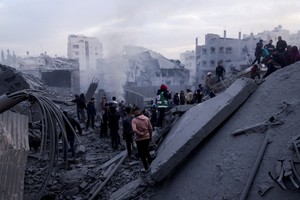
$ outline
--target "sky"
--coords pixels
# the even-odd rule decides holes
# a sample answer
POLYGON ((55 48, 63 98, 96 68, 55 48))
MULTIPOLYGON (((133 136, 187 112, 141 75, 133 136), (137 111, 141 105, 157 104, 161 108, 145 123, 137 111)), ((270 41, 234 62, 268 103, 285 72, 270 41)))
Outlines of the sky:
POLYGON ((272 30, 279 25, 293 33, 300 31, 300 0, 286 0, 282 1, 266 0, 262 1, 258 0, 245 1, 239 0, 184 0, 99 0, 0 0, 0 49, 13 51, 19 56, 25 56, 27 51, 34 57, 45 51, 49 56, 67 56, 67 43, 69 34, 82 34, 89 37, 97 37, 103 44, 104 56, 108 56, 126 45, 132 45, 141 46, 157 52, 170 59, 180 59, 180 53, 195 49, 195 39, 198 38, 200 44, 204 44, 205 33, 214 33, 222 36, 225 29, 228 37, 237 38, 239 30, 242 34, 258 33, 267 30, 272 30))

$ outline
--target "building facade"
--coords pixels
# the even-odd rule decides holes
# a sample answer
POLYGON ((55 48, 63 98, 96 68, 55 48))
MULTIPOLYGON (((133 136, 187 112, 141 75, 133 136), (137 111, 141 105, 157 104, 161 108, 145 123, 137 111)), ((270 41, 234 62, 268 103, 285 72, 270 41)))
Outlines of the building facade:
MULTIPOLYGON (((195 53, 195 60, 196 78, 196 83, 203 83, 205 77, 208 72, 215 74, 215 68, 220 60, 223 64, 227 73, 229 73, 236 70, 240 71, 250 66, 254 58, 255 47, 257 42, 262 38, 264 45, 268 43, 272 38, 275 47, 279 36, 286 41, 288 45, 296 46, 300 47, 300 31, 294 34, 290 34, 288 30, 284 29, 279 25, 270 31, 264 31, 256 34, 250 33, 250 35, 243 34, 243 37, 239 31, 238 38, 227 38, 225 29, 223 37, 216 34, 205 34, 205 42, 202 46, 198 44, 198 38, 196 38, 195 53)), ((182 57, 181 60, 184 64, 185 57, 182 57)), ((191 59, 189 62, 193 62, 191 59)))
POLYGON ((218 64, 218 62, 222 62, 225 69, 227 73, 229 73, 236 70, 240 71, 250 66, 252 60, 252 56, 250 56, 254 54, 256 44, 259 39, 252 34, 248 37, 243 39, 241 37, 241 32, 238 33, 238 38, 226 38, 226 32, 225 30, 223 38, 216 34, 205 34, 205 45, 198 45, 198 40, 196 37, 196 69, 197 79, 196 79, 198 83, 203 83, 205 77, 208 72, 215 74, 215 70, 218 64))
POLYGON ((88 37, 81 35, 69 35, 68 40, 68 58, 71 59, 78 59, 79 63, 80 71, 92 70, 96 69, 97 61, 99 59, 103 58, 103 44, 95 37, 88 37))

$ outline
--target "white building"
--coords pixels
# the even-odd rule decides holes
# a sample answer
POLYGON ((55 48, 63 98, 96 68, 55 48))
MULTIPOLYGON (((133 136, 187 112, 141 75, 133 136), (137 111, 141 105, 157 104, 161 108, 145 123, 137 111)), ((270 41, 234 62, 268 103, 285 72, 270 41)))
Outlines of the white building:
POLYGON ((97 60, 103 58, 103 44, 95 37, 88 37, 81 35, 69 35, 68 40, 68 58, 71 59, 79 59, 80 71, 84 71, 94 69, 96 69, 97 60))
MULTIPOLYGON (((275 47, 278 40, 278 37, 281 36, 283 40, 284 40, 288 43, 286 44, 290 44, 290 35, 289 30, 283 29, 281 25, 276 26, 274 29, 270 31, 264 30, 263 32, 257 33, 258 34, 254 36, 257 38, 263 39, 265 42, 263 43, 267 42, 272 39, 273 41, 273 45, 275 45, 275 47)), ((249 35, 245 35, 242 37, 249 37, 249 35)))
POLYGON ((180 54, 180 59, 181 63, 185 66, 186 70, 187 68, 190 72, 190 77, 189 84, 191 85, 195 85, 196 83, 196 65, 195 58, 196 60, 196 55, 194 50, 191 51, 187 51, 183 53, 180 54))
MULTIPOLYGON (((223 38, 216 34, 205 34, 205 44, 201 45, 198 44, 198 38, 196 38, 195 57, 194 61, 196 66, 196 83, 202 83, 208 71, 215 74, 215 69, 219 61, 222 61, 227 73, 233 70, 243 70, 250 65, 253 59, 254 59, 254 55, 256 44, 262 38, 266 45, 271 38, 273 40, 273 44, 275 47, 278 40, 278 36, 282 36, 282 39, 286 41, 288 45, 295 46, 300 46, 300 31, 294 34, 290 34, 289 30, 283 29, 280 24, 271 31, 265 31, 258 33, 255 36, 252 32, 250 35, 243 34, 243 38, 241 38, 241 32, 238 33, 238 38, 226 38, 226 29, 224 32, 223 38)), ((193 62, 191 59, 189 62, 193 62)), ((184 58, 181 60, 184 61, 184 58)))
POLYGON ((215 74, 215 70, 219 61, 223 62, 222 63, 227 73, 234 70, 243 70, 250 65, 255 49, 256 44, 260 38, 256 38, 252 33, 249 37, 242 39, 241 36, 241 32, 238 33, 238 38, 226 38, 226 32, 225 30, 223 38, 216 34, 205 34, 205 45, 198 45, 198 40, 196 37, 196 63, 197 83, 203 83, 205 77, 208 72, 215 74))

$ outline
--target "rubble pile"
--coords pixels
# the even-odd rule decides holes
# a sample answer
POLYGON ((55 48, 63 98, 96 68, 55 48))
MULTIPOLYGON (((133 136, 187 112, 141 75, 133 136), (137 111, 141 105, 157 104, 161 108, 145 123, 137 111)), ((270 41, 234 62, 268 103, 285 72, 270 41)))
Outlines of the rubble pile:
MULTIPOLYGON (((282 69, 278 70, 262 81, 255 81, 247 79, 240 79, 236 81, 224 92, 209 100, 197 105, 187 105, 175 107, 168 112, 163 127, 155 129, 151 144, 153 160, 150 173, 141 172, 142 165, 135 149, 133 158, 128 159, 123 139, 121 147, 117 150, 112 150, 110 137, 100 137, 100 115, 96 117, 95 128, 91 130, 85 130, 85 124, 80 124, 84 131, 77 138, 76 159, 69 159, 66 163, 62 158, 63 151, 62 142, 59 143, 57 162, 51 174, 51 178, 47 180, 46 189, 41 200, 60 200, 65 199, 76 200, 111 199, 109 200, 137 199, 141 200, 148 199, 253 199, 299 199, 300 177, 300 135, 297 131, 299 127, 299 86, 300 62, 282 69)), ((44 180, 44 176, 49 168, 47 153, 42 155, 38 148, 29 152, 24 185, 24 199, 33 200, 44 180)), ((70 91, 51 88, 47 95, 62 109, 66 111, 75 118, 76 106, 71 101, 75 95, 70 91)))
MULTIPOLYGON (((110 137, 100 138, 100 120, 98 115, 95 121, 95 130, 85 130, 85 124, 81 124, 83 131, 81 136, 77 135, 77 147, 76 152, 77 156, 75 160, 69 159, 67 166, 63 161, 62 142, 60 145, 59 159, 48 183, 42 199, 54 199, 52 200, 74 199, 78 200, 83 199, 133 199, 139 196, 144 199, 148 199, 150 194, 144 191, 149 190, 147 186, 153 183, 148 174, 139 171, 143 167, 137 157, 137 153, 135 150, 135 158, 130 161, 125 150, 125 141, 121 141, 122 144, 120 150, 112 151, 110 137)), ((48 167, 48 156, 42 155, 38 149, 31 148, 29 153, 25 177, 24 199, 35 199, 35 195, 43 181, 44 175, 48 167)), ((56 101, 61 109, 68 111, 75 119, 76 105, 69 103, 73 96, 70 90, 62 93, 60 88, 52 88, 48 93, 49 97, 55 97, 56 101)))
POLYGON ((24 89, 44 89, 42 82, 33 76, 25 74, 21 72, 16 70, 16 69, 9 66, 0 64, 0 77, 1 75, 0 84, 0 94, 9 93, 15 92, 24 89))
MULTIPOLYGON (((278 70, 266 78, 240 108, 230 116, 204 140, 196 146, 193 150, 169 176, 156 187, 156 192, 150 199, 164 199, 168 200, 179 199, 230 199, 265 200, 299 199, 300 177, 300 147, 299 143, 300 95, 299 91, 300 71, 300 62, 294 64, 278 70)), ((199 117, 198 121, 192 122, 187 126, 192 127, 197 126, 200 120, 204 120, 208 115, 189 111, 190 115, 185 117, 192 119, 199 117)), ((215 102, 211 109, 218 109, 219 105, 215 102)), ((174 138, 170 131, 167 137, 174 138)), ((188 139, 183 136, 188 131, 182 134, 181 139, 188 139)), ((213 98, 217 99, 219 95, 213 98)), ((190 108, 195 110, 198 108, 190 108)))

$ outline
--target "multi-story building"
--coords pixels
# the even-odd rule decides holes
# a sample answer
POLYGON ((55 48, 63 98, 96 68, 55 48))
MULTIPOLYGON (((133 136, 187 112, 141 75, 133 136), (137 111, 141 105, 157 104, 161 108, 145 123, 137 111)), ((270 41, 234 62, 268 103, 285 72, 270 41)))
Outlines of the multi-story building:
POLYGON ((240 31, 237 38, 227 38, 225 30, 223 38, 216 34, 205 34, 205 45, 198 45, 198 40, 196 37, 196 65, 197 83, 201 83, 204 81, 205 77, 208 72, 212 72, 214 74, 218 62, 222 62, 225 69, 227 73, 234 70, 243 70, 248 67, 251 61, 251 56, 254 52, 256 43, 258 42, 259 38, 256 38, 252 33, 249 37, 242 39, 240 31))
POLYGON ((71 59, 79 59, 80 71, 84 71, 94 69, 96 69, 97 60, 103 58, 103 44, 95 37, 88 37, 81 35, 69 35, 68 40, 68 58, 71 59))
POLYGON ((259 33, 255 35, 252 33, 249 35, 243 34, 243 40, 239 31, 238 38, 227 38, 225 29, 223 38, 216 34, 205 34, 205 45, 198 45, 198 38, 196 38, 195 56, 196 72, 196 83, 202 83, 205 77, 208 72, 214 72, 218 62, 222 61, 225 68, 227 72, 234 70, 243 70, 247 67, 250 66, 251 62, 254 58, 254 54, 256 45, 259 39, 263 39, 266 45, 271 38, 275 47, 279 35, 286 41, 288 45, 294 45, 299 47, 300 43, 300 31, 294 34, 290 34, 288 30, 285 29, 284 30, 280 24, 271 31, 264 31, 259 33))

